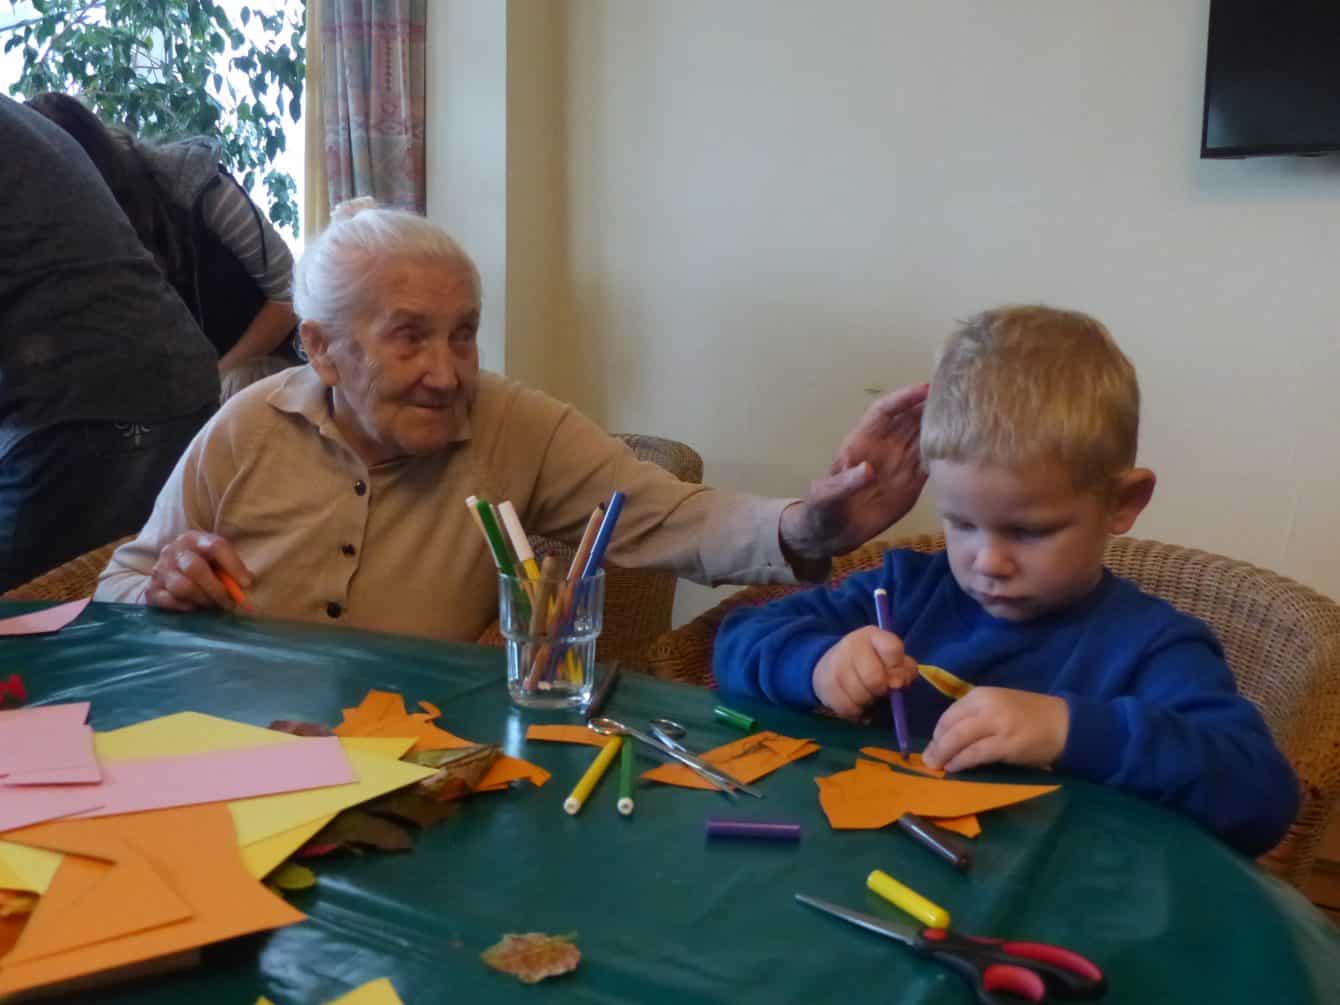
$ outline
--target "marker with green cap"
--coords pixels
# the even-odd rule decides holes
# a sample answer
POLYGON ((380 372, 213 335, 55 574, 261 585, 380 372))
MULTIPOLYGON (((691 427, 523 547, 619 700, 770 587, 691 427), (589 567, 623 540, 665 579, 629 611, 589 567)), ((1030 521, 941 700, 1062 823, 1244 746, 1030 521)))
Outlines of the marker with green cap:
POLYGON ((633 794, 633 778, 634 758, 633 743, 623 744, 621 755, 619 797, 616 805, 619 813, 625 816, 631 816, 634 808, 633 794))
POLYGON ((719 721, 748 733, 754 732, 759 727, 756 720, 744 714, 720 705, 713 707, 713 715, 719 721))
POLYGON ((516 576, 516 571, 500 528, 496 520, 490 503, 486 500, 477 499, 473 503, 482 525, 496 564, 500 571, 509 576, 516 576))

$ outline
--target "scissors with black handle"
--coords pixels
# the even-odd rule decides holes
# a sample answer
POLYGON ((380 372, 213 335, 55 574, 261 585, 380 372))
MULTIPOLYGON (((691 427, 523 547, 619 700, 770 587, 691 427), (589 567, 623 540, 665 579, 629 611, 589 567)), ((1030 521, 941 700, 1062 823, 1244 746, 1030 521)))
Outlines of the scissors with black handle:
POLYGON ((898 940, 918 952, 953 968, 972 984, 981 1005, 1010 1005, 1017 1002, 1041 1003, 1056 1000, 1094 1000, 1106 992, 1106 980, 1100 969, 1088 959, 1065 948, 1043 943, 969 937, 948 930, 928 928, 904 921, 880 918, 797 893, 796 900, 876 933, 898 940))

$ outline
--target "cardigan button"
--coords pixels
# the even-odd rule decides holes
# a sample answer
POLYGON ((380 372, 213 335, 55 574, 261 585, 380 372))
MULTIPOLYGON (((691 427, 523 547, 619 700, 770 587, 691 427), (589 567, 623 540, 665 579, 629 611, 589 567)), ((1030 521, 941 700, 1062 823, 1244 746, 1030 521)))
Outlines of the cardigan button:
POLYGON ((355 492, 358 496, 362 496, 366 494, 367 490, 367 485, 362 479, 355 481, 353 488, 355 492))
POLYGON ((338 619, 343 612, 342 606, 336 602, 331 602, 326 605, 326 612, 329 617, 333 619, 338 619))
POLYGON ((341 553, 346 556, 353 557, 357 552, 356 548, 352 543, 347 543, 341 546, 341 553))

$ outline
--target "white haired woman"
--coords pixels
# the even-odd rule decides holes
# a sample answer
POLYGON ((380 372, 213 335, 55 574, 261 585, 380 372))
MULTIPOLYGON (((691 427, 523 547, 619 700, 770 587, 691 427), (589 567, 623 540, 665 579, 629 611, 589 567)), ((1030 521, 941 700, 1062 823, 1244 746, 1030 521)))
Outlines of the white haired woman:
POLYGON ((227 573, 249 590, 254 607, 270 615, 459 640, 476 639, 496 612, 496 574, 464 502, 469 496, 512 501, 528 531, 575 544, 592 509, 619 488, 627 499, 608 557, 621 565, 663 567, 700 582, 769 582, 824 576, 830 558, 879 533, 911 507, 923 485, 916 448, 924 386, 904 389, 875 404, 843 444, 831 475, 815 483, 806 500, 768 499, 682 483, 655 465, 643 462, 571 406, 479 367, 476 339, 481 307, 479 272, 467 254, 439 228, 419 215, 359 205, 340 213, 309 248, 295 271, 294 301, 310 363, 263 380, 231 399, 194 441, 161 493, 149 521, 135 540, 118 549, 97 587, 98 600, 147 603, 172 610, 234 607, 218 573, 227 573))

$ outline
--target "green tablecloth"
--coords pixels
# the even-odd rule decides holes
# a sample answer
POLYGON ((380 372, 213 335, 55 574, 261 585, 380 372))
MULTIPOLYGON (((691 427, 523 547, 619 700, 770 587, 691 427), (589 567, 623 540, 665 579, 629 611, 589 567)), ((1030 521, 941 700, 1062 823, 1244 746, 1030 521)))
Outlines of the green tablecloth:
MULTIPOLYGON (((863 889, 867 871, 881 867, 947 908, 962 931, 1059 942, 1094 958, 1110 977, 1109 1002, 1340 1002, 1340 937, 1304 898, 1178 816, 1111 791, 1068 780, 1058 793, 986 816, 972 871, 961 876, 895 831, 832 832, 821 815, 813 777, 850 767, 860 745, 892 745, 888 735, 761 704, 736 703, 767 728, 820 741, 822 751, 759 782, 767 798, 733 807, 720 795, 652 785, 639 790, 634 818, 616 816, 614 778, 607 778, 577 818, 563 814, 562 799, 593 756, 592 748, 524 742, 526 724, 572 717, 517 711, 507 703, 501 651, 320 627, 163 613, 95 604, 58 635, 0 640, 0 669, 22 673, 36 702, 91 700, 94 728, 105 730, 188 708, 261 725, 280 718, 335 722, 372 687, 439 705, 444 727, 473 740, 498 742, 554 772, 548 786, 472 797, 452 819, 420 835, 413 853, 331 857, 315 863, 320 885, 292 898, 310 920, 273 933, 210 948, 199 968, 71 997, 71 1002, 251 1005, 262 992, 276 1003, 321 1003, 375 977, 390 976, 407 1005, 444 1002, 968 1002, 974 999, 960 978, 888 941, 796 905, 797 890, 876 913, 893 910, 863 889), (576 933, 583 956, 578 972, 530 987, 485 968, 478 955, 505 932, 576 933), (704 817, 731 815, 800 821, 805 831, 799 846, 704 840, 704 817)), ((704 750, 740 736, 712 719, 713 693, 626 674, 607 711, 632 723, 667 715, 688 725, 690 746, 704 750)), ((989 777, 1036 781, 1036 773, 1001 772, 989 777)), ((0 616, 31 607, 8 603, 0 616)))

